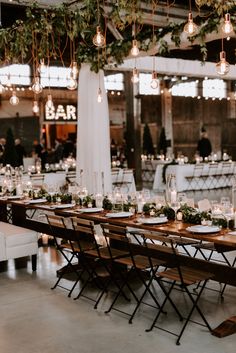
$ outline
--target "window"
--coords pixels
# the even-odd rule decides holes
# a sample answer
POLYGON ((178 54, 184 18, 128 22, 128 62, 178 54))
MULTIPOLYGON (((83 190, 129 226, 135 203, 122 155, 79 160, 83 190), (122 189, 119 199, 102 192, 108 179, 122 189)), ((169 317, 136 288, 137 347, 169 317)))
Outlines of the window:
POLYGON ((30 75, 30 69, 29 65, 27 65, 13 64, 13 65, 2 67, 0 69, 0 80, 3 85, 12 85, 29 86, 31 82, 30 75))
POLYGON ((175 96, 195 97, 196 97, 198 93, 198 82, 196 81, 191 81, 189 82, 183 82, 173 85, 172 90, 172 95, 175 96))
POLYGON ((108 90, 120 91, 124 90, 124 78, 122 73, 120 73, 118 74, 108 75, 104 77, 105 89, 108 90))
POLYGON ((152 74, 142 73, 140 73, 139 76, 139 93, 145 95, 156 95, 160 94, 160 87, 158 83, 158 87, 155 89, 151 88, 151 86, 152 74))
POLYGON ((226 98, 226 83, 224 80, 220 79, 207 79, 203 80, 203 97, 220 98, 226 98))

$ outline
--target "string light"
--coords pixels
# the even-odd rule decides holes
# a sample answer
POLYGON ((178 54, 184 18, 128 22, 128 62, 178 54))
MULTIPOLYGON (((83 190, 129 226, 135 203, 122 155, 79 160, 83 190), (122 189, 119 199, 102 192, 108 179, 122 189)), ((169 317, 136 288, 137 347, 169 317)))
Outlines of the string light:
POLYGON ((98 47, 102 47, 105 46, 106 42, 105 38, 101 31, 100 26, 97 26, 96 30, 96 34, 93 38, 93 44, 98 47))
POLYGON ((133 70, 133 74, 131 80, 134 84, 135 84, 139 82, 139 73, 136 67, 135 66, 133 70))
POLYGON ((34 80, 34 83, 32 87, 32 91, 36 94, 38 94, 42 92, 43 88, 41 84, 40 85, 40 80, 38 76, 36 76, 34 80))
POLYGON ((224 22, 221 28, 223 32, 223 33, 228 34, 232 32, 233 31, 233 27, 230 19, 230 15, 231 14, 227 13, 226 12, 224 22))
POLYGON ((226 75, 229 71, 230 70, 230 66, 228 62, 226 60, 226 52, 224 51, 223 44, 223 37, 222 39, 222 51, 220 53, 220 60, 216 65, 216 70, 218 74, 222 76, 226 75))
POLYGON ((77 87, 77 83, 76 78, 75 80, 72 70, 70 73, 69 81, 67 87, 67 89, 71 90, 75 90, 77 87))
POLYGON ((38 114, 39 112, 39 108, 38 101, 34 100, 33 103, 33 105, 32 110, 34 114, 38 114))
POLYGON ((138 43, 136 39, 135 38, 132 42, 132 46, 131 53, 132 56, 138 56, 139 54, 139 52, 138 43))
POLYGON ((158 72, 154 71, 152 73, 152 79, 150 85, 152 89, 157 89, 159 85, 159 82, 157 78, 157 73, 158 72))
POLYGON ((188 17, 188 21, 185 25, 184 28, 184 32, 188 34, 190 36, 192 36, 196 34, 198 30, 198 26, 193 22, 193 17, 191 12, 189 12, 188 17))
POLYGON ((9 101, 11 105, 13 105, 14 106, 19 104, 19 99, 16 94, 16 92, 17 91, 13 90, 12 95, 9 101))
POLYGON ((48 109, 52 109, 54 106, 52 98, 52 96, 53 95, 49 94, 47 99, 46 106, 48 109))

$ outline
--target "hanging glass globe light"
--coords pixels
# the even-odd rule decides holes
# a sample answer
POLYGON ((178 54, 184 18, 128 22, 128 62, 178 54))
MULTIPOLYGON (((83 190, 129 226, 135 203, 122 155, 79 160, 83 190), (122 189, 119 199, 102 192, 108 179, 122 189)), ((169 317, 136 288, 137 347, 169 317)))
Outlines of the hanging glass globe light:
POLYGON ((132 56, 138 56, 139 54, 139 52, 138 43, 136 39, 135 38, 132 42, 132 46, 131 53, 132 56))
POLYGON ((36 76, 34 80, 34 84, 32 86, 32 91, 36 94, 38 94, 42 92, 43 88, 41 84, 40 85, 40 80, 38 76, 36 76))
POLYGON ((96 34, 93 38, 93 44, 98 47, 102 47, 105 46, 106 42, 105 38, 101 32, 100 26, 97 26, 96 30, 96 34))
POLYGON ((16 91, 14 90, 13 89, 12 95, 9 101, 11 105, 13 105, 14 106, 19 104, 19 99, 16 95, 16 91))
POLYGON ((68 81, 67 89, 71 90, 75 90, 77 87, 77 81, 78 80, 74 79, 73 73, 71 70, 70 75, 68 81))
POLYGON ((98 91, 97 100, 98 103, 101 103, 103 98, 102 95, 102 91, 100 87, 99 87, 98 91))
POLYGON ((188 34, 190 36, 192 36, 196 34, 198 30, 198 26, 193 22, 193 17, 191 12, 190 11, 188 17, 188 21, 185 25, 184 28, 184 32, 188 34))
POLYGON ((151 88, 153 89, 157 89, 159 86, 159 80, 157 78, 157 73, 158 72, 154 71, 152 73, 152 78, 150 84, 151 88))
POLYGON ((39 112, 39 108, 38 101, 34 100, 36 101, 33 101, 33 105, 32 110, 34 114, 38 114, 39 112))
POLYGON ((216 70, 218 74, 222 76, 227 74, 228 73, 230 69, 230 65, 226 60, 226 53, 225 51, 221 51, 220 54, 220 60, 216 65, 216 70))
POLYGON ((52 96, 53 95, 49 94, 47 99, 46 106, 48 109, 53 109, 54 105, 53 103, 52 96))
POLYGON ((223 32, 223 33, 228 34, 232 32, 233 31, 233 27, 230 19, 230 15, 231 14, 227 13, 226 12, 224 22, 221 28, 223 32))
POLYGON ((136 67, 133 69, 133 75, 131 79, 131 80, 134 84, 139 82, 139 73, 136 67))

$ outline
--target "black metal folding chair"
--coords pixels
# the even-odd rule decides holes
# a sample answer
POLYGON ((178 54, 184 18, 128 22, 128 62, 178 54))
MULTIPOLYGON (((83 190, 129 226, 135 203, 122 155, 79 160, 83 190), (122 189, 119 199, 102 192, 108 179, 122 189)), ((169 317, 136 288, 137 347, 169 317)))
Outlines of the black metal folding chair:
POLYGON ((61 254, 66 261, 66 265, 58 272, 58 278, 55 284, 51 289, 55 289, 56 287, 60 287, 64 289, 69 291, 68 297, 70 297, 76 285, 80 279, 83 273, 78 261, 78 250, 75 243, 76 239, 75 234, 73 234, 72 229, 67 229, 66 221, 63 217, 50 214, 45 214, 52 233, 54 240, 56 248, 61 254), (60 284, 61 281, 67 273, 75 273, 75 280, 72 288, 67 288, 60 284), (59 241, 61 238, 62 242, 59 241), (74 258, 76 261, 74 262, 74 258))
MULTIPOLYGON (((149 270, 149 262, 146 256, 137 253, 138 249, 136 248, 135 254, 133 251, 132 244, 130 239, 125 228, 108 224, 101 224, 103 231, 111 257, 114 266, 124 266, 126 271, 119 271, 119 273, 122 283, 120 290, 118 291, 106 313, 109 313, 112 309, 123 313, 130 316, 129 323, 131 323, 141 303, 148 304, 142 301, 148 292, 155 303, 157 307, 161 308, 155 296, 151 291, 150 286, 152 282, 152 277, 149 270), (135 308, 131 314, 118 309, 115 305, 121 293, 122 294, 125 287, 127 287, 130 293, 135 300, 136 304, 135 308), (130 283, 131 275, 137 275, 134 277, 138 279, 144 287, 144 291, 140 297, 137 296, 130 283), (114 241, 119 242, 121 246, 125 248, 128 252, 126 257, 114 257, 113 252, 112 244, 114 241)), ((156 270, 160 265, 164 265, 164 261, 159 261, 156 259, 154 259, 156 270)))
MULTIPOLYGON (((153 245, 150 241, 158 241, 161 243, 155 245, 156 250, 162 253, 169 252, 170 258, 171 260, 168 268, 165 270, 156 274, 155 279, 164 293, 165 294, 165 298, 150 328, 145 331, 149 332, 155 327, 159 328, 176 336, 177 338, 176 344, 180 345, 180 340, 186 328, 188 323, 191 319, 194 309, 196 309, 201 317, 206 327, 211 331, 211 327, 210 326, 198 305, 199 300, 207 282, 213 275, 207 272, 194 269, 190 267, 180 265, 178 257, 179 256, 173 240, 169 237, 154 235, 145 233, 143 236, 145 246, 149 252, 153 245), (164 309, 166 303, 168 300, 181 320, 184 319, 179 309, 170 296, 173 289, 174 289, 177 283, 187 295, 192 303, 192 307, 179 334, 166 330, 162 327, 157 327, 156 323, 161 313, 164 309), (199 282, 203 282, 199 292, 195 294, 191 293, 188 287, 199 282), (166 290, 164 283, 165 280, 170 281, 170 288, 166 290), (162 245, 163 243, 168 244, 168 248, 166 245, 162 245)), ((152 266, 152 261, 149 254, 150 264, 152 266)))

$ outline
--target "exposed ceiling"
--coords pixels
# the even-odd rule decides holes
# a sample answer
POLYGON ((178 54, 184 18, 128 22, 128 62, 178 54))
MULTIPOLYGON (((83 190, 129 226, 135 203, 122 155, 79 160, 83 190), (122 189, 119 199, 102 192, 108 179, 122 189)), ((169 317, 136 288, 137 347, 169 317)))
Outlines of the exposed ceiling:
MULTIPOLYGON (((143 12, 143 21, 145 25, 151 25, 154 23, 156 27, 162 27, 168 22, 182 22, 187 18, 189 10, 189 1, 185 0, 162 0, 164 1, 159 1, 153 17, 152 6, 143 0, 141 4, 141 9, 143 12), (171 6, 167 7, 168 2, 171 6)), ((2 26, 6 27, 14 23, 16 19, 21 18, 23 19, 25 11, 24 5, 28 4, 32 4, 32 1, 26 0, 21 0, 11 1, 3 0, 2 2, 2 26)), ((202 60, 202 56, 199 45, 194 43, 191 46, 189 42, 183 43, 180 48, 172 47, 170 51, 169 57, 174 58, 178 58, 192 60, 202 60)), ((208 50, 207 61, 217 62, 219 58, 219 53, 221 50, 221 35, 218 33, 212 33, 208 38, 207 48, 208 50)), ((227 53, 227 60, 233 65, 235 62, 236 37, 234 33, 229 41, 224 40, 224 47, 227 53)), ((64 1, 58 0, 39 0, 38 3, 44 7, 59 5, 63 3, 72 6, 74 4, 78 4, 83 1, 65 0, 64 1)), ((114 36, 119 37, 119 32, 110 26, 109 30, 112 31, 114 36)), ((194 16, 199 14, 198 10, 193 4, 192 11, 194 16)), ((199 15, 205 15, 202 11, 199 15)), ((106 2, 109 7, 109 0, 106 2)), ((156 54, 152 52, 148 54, 156 54)))

